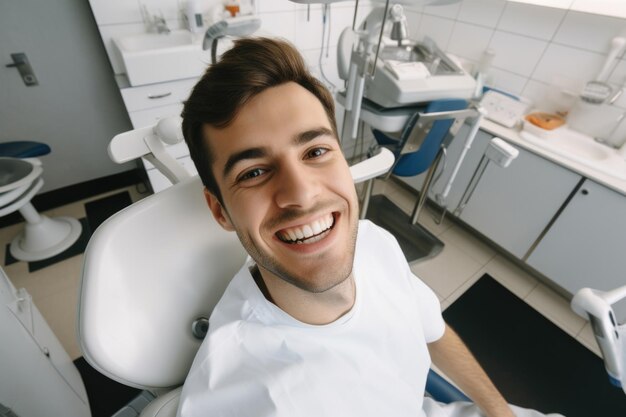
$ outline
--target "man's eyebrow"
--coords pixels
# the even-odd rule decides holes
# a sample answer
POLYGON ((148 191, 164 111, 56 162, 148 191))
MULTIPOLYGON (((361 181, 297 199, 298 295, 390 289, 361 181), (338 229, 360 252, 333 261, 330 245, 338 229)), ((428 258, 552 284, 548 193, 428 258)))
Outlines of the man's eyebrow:
POLYGON ((230 156, 226 162, 223 169, 223 177, 226 177, 237 163, 243 160, 248 159, 260 158, 266 156, 267 152, 266 148, 260 147, 256 147, 254 148, 250 148, 236 153, 230 156))
MULTIPOLYGON (((268 155, 267 149, 263 147, 255 147, 253 148, 245 149, 230 156, 226 162, 223 169, 223 177, 226 177, 232 170, 236 164, 243 160, 250 159, 261 158, 268 155)), ((333 131, 325 127, 317 127, 319 128, 310 129, 297 134, 293 137, 292 142, 295 145, 301 145, 311 141, 318 137, 328 135, 333 137, 333 131)))
POLYGON ((295 135, 292 141, 295 145, 299 145, 304 144, 320 136, 334 136, 333 132, 329 129, 325 127, 317 127, 319 128, 310 129, 295 135))

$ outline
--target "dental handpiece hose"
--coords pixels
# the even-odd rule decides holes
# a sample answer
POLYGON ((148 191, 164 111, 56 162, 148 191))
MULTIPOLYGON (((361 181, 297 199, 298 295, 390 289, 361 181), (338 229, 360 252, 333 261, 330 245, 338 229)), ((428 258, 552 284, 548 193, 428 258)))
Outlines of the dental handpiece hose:
POLYGON ((481 107, 477 107, 478 116, 475 118, 465 142, 462 152, 444 189, 443 192, 438 195, 438 199, 442 202, 446 199, 451 189, 453 183, 457 175, 461 165, 467 153, 471 147, 478 131, 480 127, 481 122, 485 114, 485 110, 481 107))

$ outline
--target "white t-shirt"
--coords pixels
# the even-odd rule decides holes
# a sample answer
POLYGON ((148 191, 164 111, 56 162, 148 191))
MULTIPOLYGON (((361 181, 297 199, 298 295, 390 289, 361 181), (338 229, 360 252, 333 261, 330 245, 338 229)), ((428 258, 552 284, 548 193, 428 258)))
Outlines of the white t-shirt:
POLYGON ((412 273, 395 239, 389 233, 368 221, 360 221, 353 272, 356 286, 356 302, 349 312, 334 322, 326 325, 310 325, 300 322, 266 300, 250 273, 251 262, 243 266, 230 284, 211 315, 209 333, 199 350, 183 388, 179 408, 180 416, 286 416, 325 416, 358 417, 375 416, 414 417, 422 415, 423 394, 430 361, 427 344, 443 336, 445 326, 436 295, 412 273))

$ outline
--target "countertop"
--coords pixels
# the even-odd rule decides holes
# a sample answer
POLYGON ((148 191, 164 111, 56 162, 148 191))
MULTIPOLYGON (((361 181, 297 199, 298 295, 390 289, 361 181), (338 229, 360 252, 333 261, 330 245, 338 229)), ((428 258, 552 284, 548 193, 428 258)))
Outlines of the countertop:
POLYGON ((568 159, 556 153, 540 147, 529 142, 520 136, 519 129, 510 129, 488 120, 483 119, 480 126, 481 130, 488 132, 509 142, 555 163, 580 175, 626 196, 626 180, 615 178, 609 175, 568 159))

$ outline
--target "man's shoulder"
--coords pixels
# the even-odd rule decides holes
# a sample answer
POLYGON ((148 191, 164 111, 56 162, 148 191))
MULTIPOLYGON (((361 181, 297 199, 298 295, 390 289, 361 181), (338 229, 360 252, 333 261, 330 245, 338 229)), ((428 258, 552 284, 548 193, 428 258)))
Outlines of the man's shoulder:
POLYGON ((366 219, 364 219, 359 221, 358 237, 357 243, 362 247, 374 247, 380 250, 386 248, 394 250, 399 248, 396 238, 387 230, 366 219))

